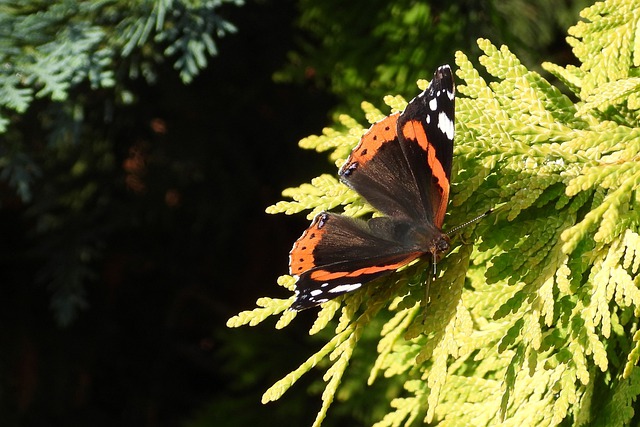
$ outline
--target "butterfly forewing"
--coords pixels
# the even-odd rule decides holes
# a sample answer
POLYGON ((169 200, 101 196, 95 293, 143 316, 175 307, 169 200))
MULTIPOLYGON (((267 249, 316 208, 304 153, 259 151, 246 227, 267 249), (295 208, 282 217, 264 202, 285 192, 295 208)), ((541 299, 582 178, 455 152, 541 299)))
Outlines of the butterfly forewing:
POLYGON ((450 190, 450 181, 453 153, 454 123, 454 109, 455 89, 451 69, 447 66, 442 66, 437 70, 431 83, 427 89, 411 101, 398 120, 398 132, 400 145, 419 189, 420 203, 427 208, 430 218, 438 228, 442 227, 450 190))
POLYGON ((425 217, 425 207, 419 198, 419 187, 414 177, 398 139, 397 129, 398 119, 402 116, 398 113, 387 117, 373 125, 363 136, 360 142, 354 149, 339 173, 341 180, 363 197, 375 208, 386 215, 397 218, 406 218, 412 220, 417 220, 425 217))

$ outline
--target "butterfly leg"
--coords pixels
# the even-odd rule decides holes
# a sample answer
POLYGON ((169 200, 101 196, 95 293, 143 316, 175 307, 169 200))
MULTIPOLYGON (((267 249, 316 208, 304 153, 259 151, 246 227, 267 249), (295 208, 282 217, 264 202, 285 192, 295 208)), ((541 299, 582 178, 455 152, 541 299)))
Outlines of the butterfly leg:
POLYGON ((430 302, 430 285, 433 279, 431 278, 434 276, 428 275, 427 276, 425 284, 425 306, 429 306, 430 302))

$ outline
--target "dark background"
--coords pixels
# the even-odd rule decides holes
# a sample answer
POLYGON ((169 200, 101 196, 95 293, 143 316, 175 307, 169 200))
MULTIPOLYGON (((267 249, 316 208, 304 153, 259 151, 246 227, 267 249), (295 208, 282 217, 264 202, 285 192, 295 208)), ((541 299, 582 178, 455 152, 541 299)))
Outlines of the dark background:
MULTIPOLYGON (((219 54, 190 85, 184 85, 170 63, 159 65, 155 84, 136 79, 125 82, 138 101, 128 106, 108 103, 112 94, 78 86, 71 96, 85 99, 96 134, 86 133, 82 142, 50 159, 38 143, 51 129, 41 128, 41 115, 53 106, 41 100, 13 123, 40 158, 43 174, 33 185, 34 199, 25 203, 6 182, 0 189, 0 424, 27 426, 177 426, 310 425, 321 404, 316 383, 322 373, 305 377, 279 402, 261 406, 260 394, 319 348, 322 338, 309 338, 307 331, 315 313, 305 311, 285 331, 275 331, 270 320, 255 328, 227 329, 224 322, 239 311, 252 309, 258 296, 287 297, 287 292, 275 284, 278 276, 287 272, 287 255, 292 243, 309 223, 303 216, 266 215, 263 209, 279 200, 282 189, 305 182, 323 172, 336 172, 325 155, 299 150, 296 141, 331 124, 331 113, 344 111, 359 117, 358 102, 365 99, 381 105, 380 97, 387 92, 413 96, 415 78, 428 78, 437 64, 452 63, 455 50, 461 49, 473 58, 476 37, 490 37, 494 44, 506 43, 533 68, 542 59, 566 64, 572 57, 564 41, 565 27, 547 18, 562 11, 569 23, 577 21, 577 3, 542 2, 532 13, 526 2, 509 2, 513 10, 506 12, 487 2, 484 8, 463 0, 441 10, 434 2, 428 28, 437 32, 444 21, 451 31, 438 41, 424 34, 397 43, 426 51, 425 60, 410 69, 404 85, 380 78, 379 65, 387 61, 411 62, 388 54, 396 45, 380 45, 367 34, 383 21, 387 2, 363 1, 349 3, 263 0, 220 10, 239 31, 218 41, 219 54), (342 80, 349 67, 359 67, 364 83, 349 85, 342 80), (536 45, 538 25, 547 30, 544 46, 536 45), (322 17, 310 23, 306 14, 313 9, 322 17), (332 23, 335 39, 329 41, 326 23, 332 23)), ((325 425, 368 425, 366 401, 332 411, 325 425)), ((414 2, 397 1, 400 7, 410 7, 414 2)))

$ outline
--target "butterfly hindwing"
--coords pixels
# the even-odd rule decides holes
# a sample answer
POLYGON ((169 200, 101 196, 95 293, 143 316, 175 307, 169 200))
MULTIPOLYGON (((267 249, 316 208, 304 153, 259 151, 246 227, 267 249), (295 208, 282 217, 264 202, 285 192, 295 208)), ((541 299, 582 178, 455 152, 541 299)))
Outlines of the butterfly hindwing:
POLYGON ((406 234, 411 232, 411 224, 385 217, 365 221, 326 212, 317 215, 310 226, 294 245, 290 255, 290 274, 297 276, 296 289, 297 298, 291 309, 301 310, 319 304, 344 293, 357 289, 363 284, 381 276, 389 273, 419 257, 421 253, 417 248, 406 245, 406 234))

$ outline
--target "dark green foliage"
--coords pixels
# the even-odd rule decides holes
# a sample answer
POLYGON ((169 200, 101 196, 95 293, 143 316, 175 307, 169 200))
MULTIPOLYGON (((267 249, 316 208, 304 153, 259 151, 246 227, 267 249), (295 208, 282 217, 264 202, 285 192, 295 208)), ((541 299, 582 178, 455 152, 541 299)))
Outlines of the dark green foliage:
MULTIPOLYGON (((176 57, 163 56, 168 44, 155 42, 154 28, 143 45, 134 44, 130 55, 112 57, 115 86, 92 88, 88 79, 70 86, 64 102, 35 96, 24 113, 7 112, 11 120, 0 142, 2 153, 0 196, 0 309, 4 327, 0 329, 0 425, 181 426, 202 416, 204 425, 253 425, 258 420, 271 425, 309 424, 314 416, 303 411, 312 396, 300 395, 299 411, 260 405, 260 394, 289 365, 288 360, 304 356, 303 336, 281 335, 277 347, 286 349, 287 358, 275 351, 273 335, 265 334, 263 344, 242 336, 219 333, 229 315, 252 303, 259 288, 271 286, 283 266, 273 254, 287 253, 296 223, 267 220, 263 210, 292 179, 301 179, 315 169, 294 145, 299 138, 322 126, 331 103, 328 95, 270 82, 272 73, 283 63, 291 38, 290 24, 294 11, 290 2, 276 1, 237 7, 232 3, 214 10, 243 30, 216 42, 220 55, 187 86, 174 68, 176 57), (273 167, 287 153, 300 164, 286 170, 273 167), (214 412, 213 423, 204 408, 215 407, 227 410, 214 412), (31 198, 16 194, 23 184, 31 198), (262 365, 257 375, 246 367, 262 365), (18 182, 9 186, 12 175, 18 182)), ((117 16, 147 20, 155 2, 93 2, 83 4, 110 5, 112 13, 88 18, 94 25, 117 16)), ((102 42, 122 45, 114 29, 102 42)), ((11 2, 11 7, 23 7, 26 2, 11 2)), ((41 2, 44 9, 53 2, 41 2)))
POLYGON ((32 202, 34 184, 43 176, 52 177, 43 182, 30 213, 37 226, 37 231, 48 243, 40 246, 41 254, 48 260, 38 274, 38 281, 49 286, 53 294, 52 306, 60 324, 69 324, 80 308, 86 307, 84 285, 95 276, 93 262, 100 253, 101 241, 115 224, 102 220, 108 211, 109 199, 105 192, 116 169, 113 147, 116 130, 111 122, 114 108, 133 101, 129 78, 140 75, 150 82, 155 80, 157 66, 167 58, 172 59, 184 82, 190 82, 207 64, 207 56, 217 53, 213 36, 220 37, 236 29, 218 15, 217 10, 223 2, 216 0, 202 2, 144 1, 123 7, 120 1, 4 2, 0 6, 0 60, 4 66, 0 69, 0 131, 4 136, 0 151, 0 176, 24 202, 32 202), (19 117, 22 113, 30 127, 21 126, 19 117), (76 232, 69 238, 70 225, 76 232), (37 100, 38 106, 28 111, 37 100))
POLYGON ((451 60, 456 50, 463 50, 473 57, 481 53, 473 43, 478 37, 489 37, 496 45, 507 44, 529 65, 547 59, 551 53, 558 53, 556 43, 567 27, 574 22, 579 10, 591 3, 585 0, 566 2, 547 0, 532 2, 524 0, 496 0, 477 2, 462 0, 449 1, 377 0, 358 2, 301 0, 300 7, 301 13, 298 24, 307 37, 299 37, 299 48, 291 54, 289 66, 275 76, 281 81, 308 81, 327 86, 345 103, 342 109, 349 114, 358 116, 360 101, 365 97, 372 101, 390 93, 398 93, 410 98, 414 92, 415 81, 426 76, 444 61, 451 60))

